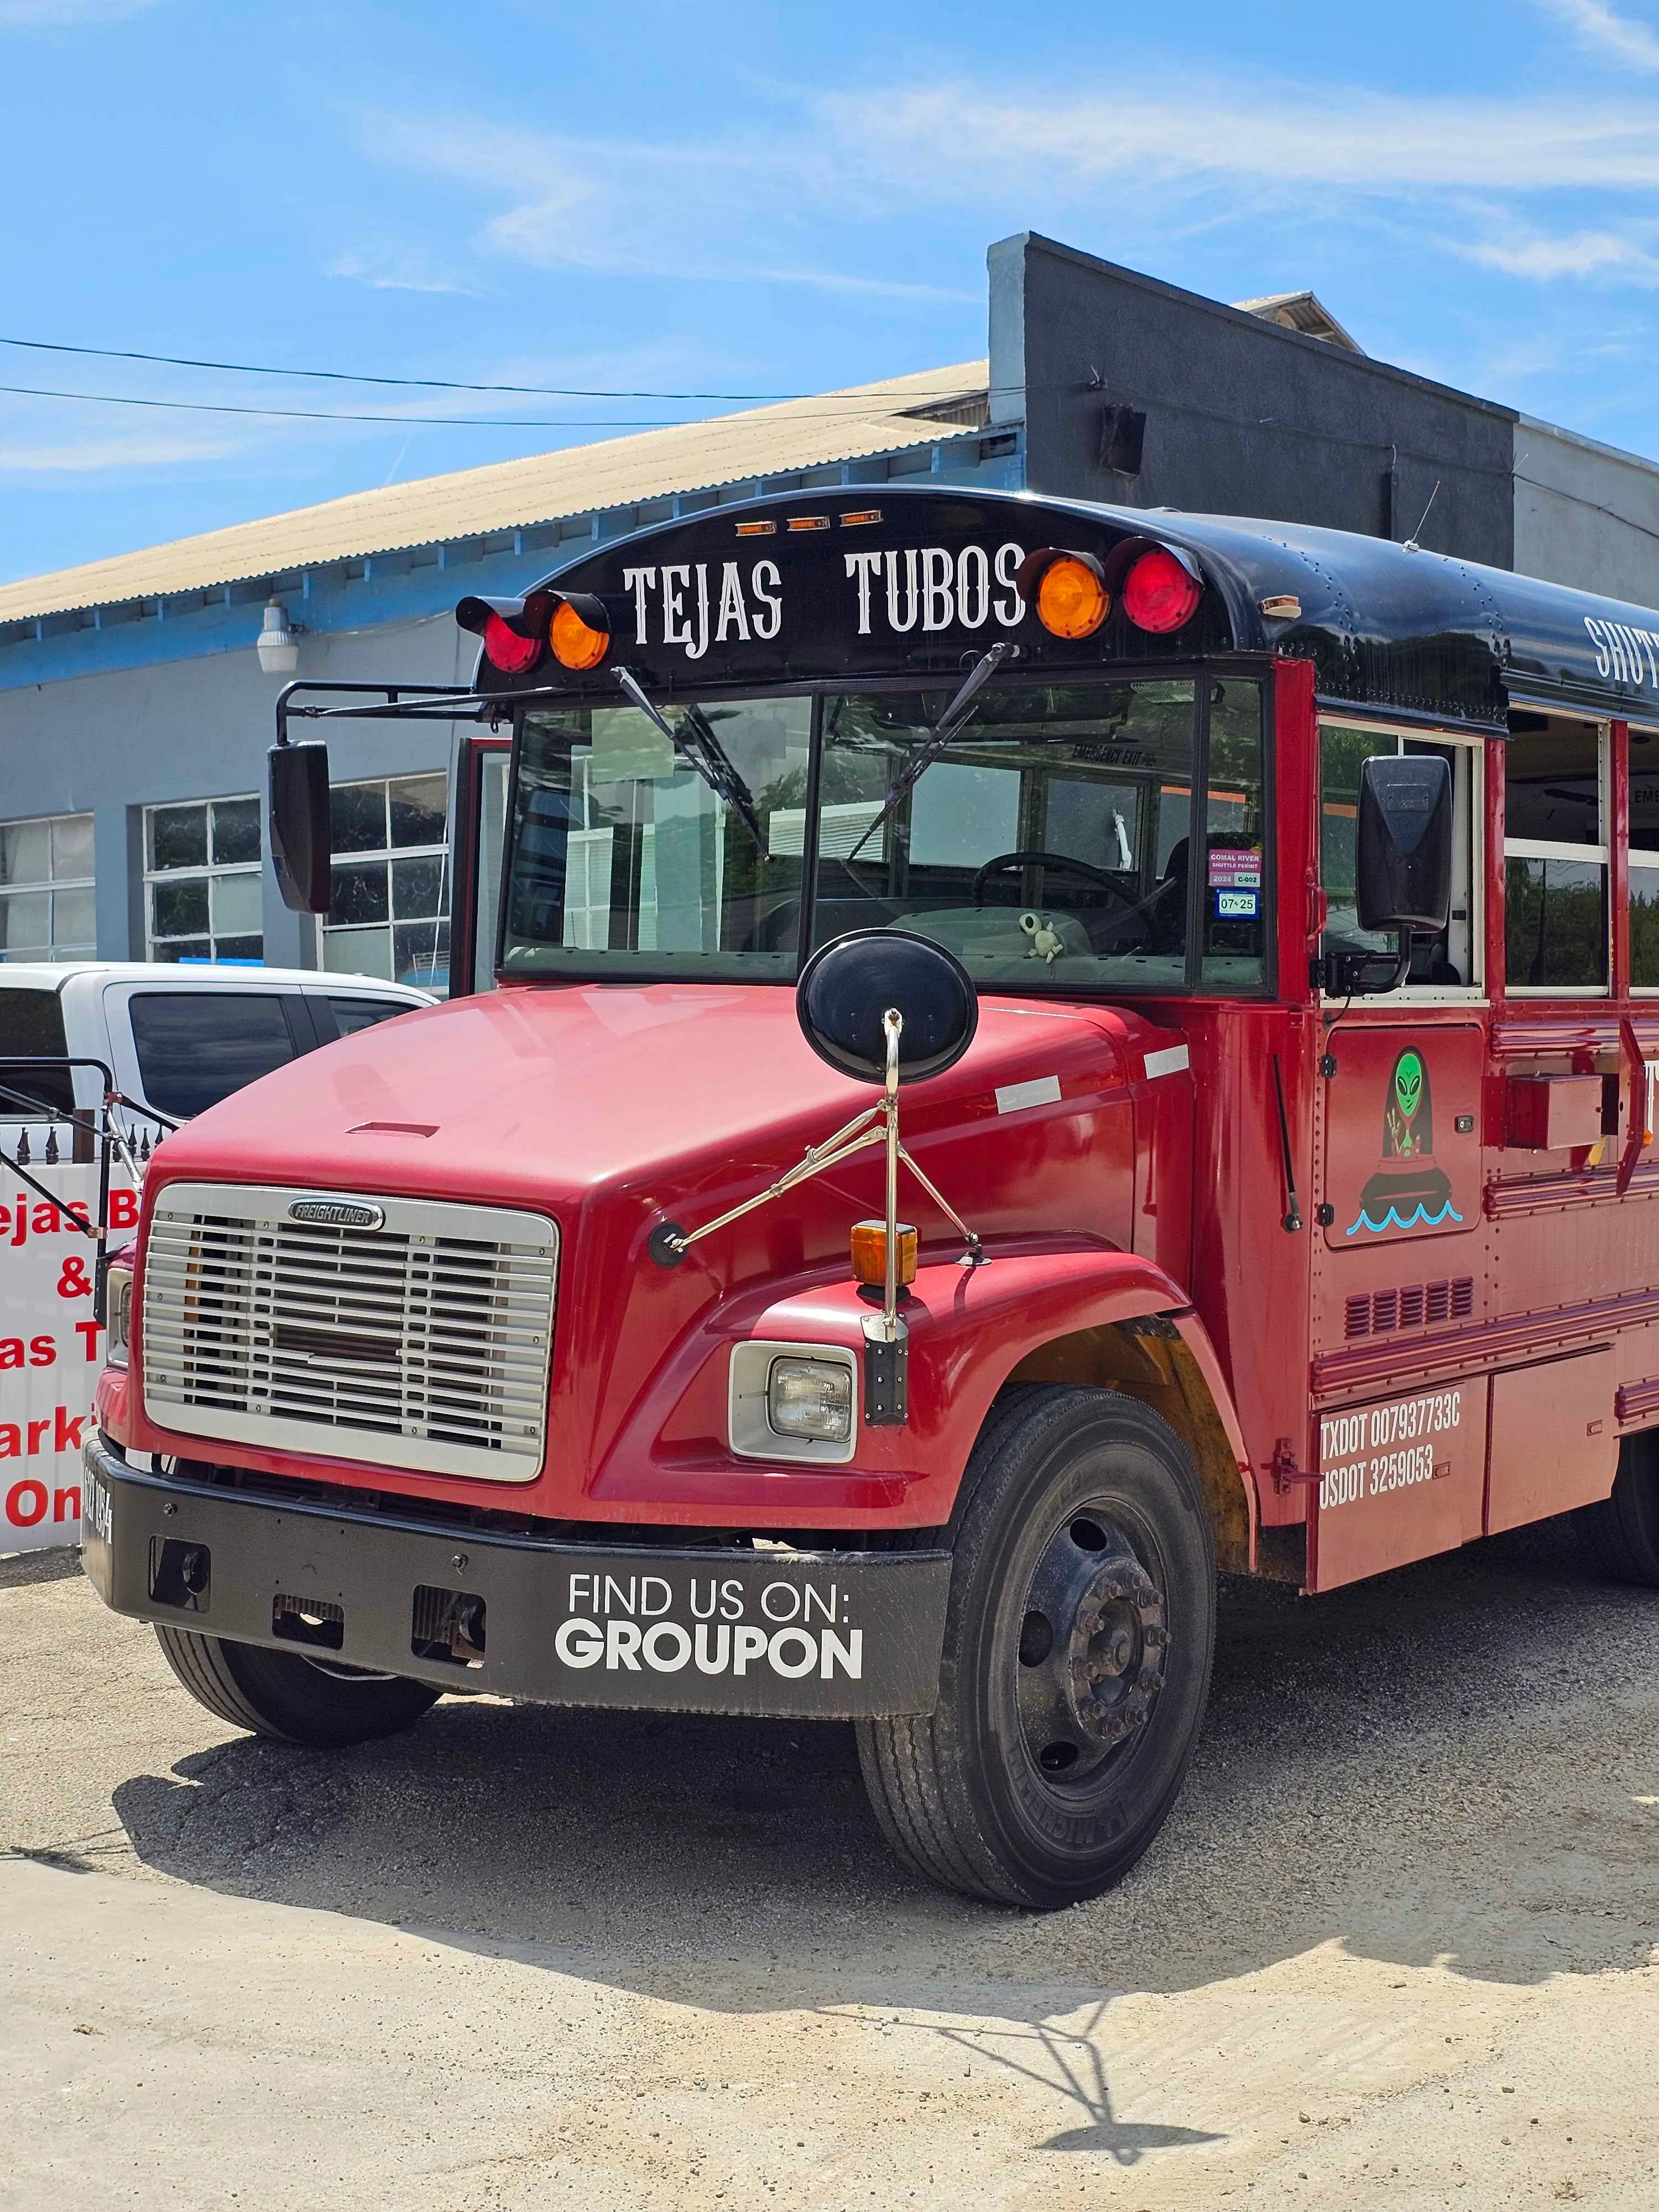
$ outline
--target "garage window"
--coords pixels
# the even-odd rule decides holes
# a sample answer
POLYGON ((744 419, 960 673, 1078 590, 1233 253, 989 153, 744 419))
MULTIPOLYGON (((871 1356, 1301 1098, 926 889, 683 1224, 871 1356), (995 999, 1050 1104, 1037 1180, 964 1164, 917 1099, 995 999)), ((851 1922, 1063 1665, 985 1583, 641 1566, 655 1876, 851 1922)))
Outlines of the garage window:
POLYGON ((148 957, 157 962, 263 962, 260 812, 258 797, 245 796, 146 808, 146 891, 148 957))
POLYGON ((0 960, 10 962, 92 958, 96 953, 93 878, 93 817, 88 813, 0 822, 0 960))
POLYGON ((441 774, 387 778, 333 787, 331 798, 333 855, 332 900, 324 931, 324 966, 333 972, 362 975, 441 991, 447 986, 447 782, 441 774))

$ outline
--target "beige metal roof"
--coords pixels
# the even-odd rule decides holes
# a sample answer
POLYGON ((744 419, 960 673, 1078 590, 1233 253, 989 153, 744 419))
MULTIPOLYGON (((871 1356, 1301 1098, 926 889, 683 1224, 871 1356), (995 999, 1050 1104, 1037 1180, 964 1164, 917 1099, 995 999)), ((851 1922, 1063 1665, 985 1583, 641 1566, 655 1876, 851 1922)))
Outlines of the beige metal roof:
POLYGON ((981 426, 974 402, 987 388, 988 364, 981 361, 372 490, 0 586, 0 623, 193 591, 404 548, 547 523, 556 519, 822 466, 905 447, 974 436, 981 426))

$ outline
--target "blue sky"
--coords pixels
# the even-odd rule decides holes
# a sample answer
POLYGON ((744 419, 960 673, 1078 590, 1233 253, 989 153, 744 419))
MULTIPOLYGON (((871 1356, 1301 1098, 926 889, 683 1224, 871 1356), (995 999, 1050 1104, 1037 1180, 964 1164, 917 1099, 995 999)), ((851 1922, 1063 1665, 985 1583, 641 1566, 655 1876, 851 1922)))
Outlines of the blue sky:
MULTIPOLYGON (((1026 227, 1224 300, 1311 285, 1369 352, 1627 448, 1659 454, 1659 0, 1275 0, 1271 8, 1188 0, 1179 9, 715 0, 484 0, 233 6, 218 0, 0 0, 0 162, 9 215, 0 246, 0 336, 312 368, 604 389, 781 395, 944 364, 983 351, 985 246, 1026 227)), ((94 361, 0 346, 0 382, 84 393, 392 415, 392 423, 267 421, 0 393, 0 576, 12 578, 368 487, 712 410, 696 403, 417 393, 94 361)))

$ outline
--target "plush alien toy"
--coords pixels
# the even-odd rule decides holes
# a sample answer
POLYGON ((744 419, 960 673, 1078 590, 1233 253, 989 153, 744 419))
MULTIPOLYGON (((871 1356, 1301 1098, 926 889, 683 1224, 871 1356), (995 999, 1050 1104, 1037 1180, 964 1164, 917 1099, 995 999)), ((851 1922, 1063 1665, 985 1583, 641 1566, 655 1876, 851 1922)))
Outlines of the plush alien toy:
POLYGON ((1033 939, 1027 957, 1040 957, 1050 965, 1065 950, 1063 940, 1044 915, 1029 910, 1020 915, 1020 929, 1033 939))

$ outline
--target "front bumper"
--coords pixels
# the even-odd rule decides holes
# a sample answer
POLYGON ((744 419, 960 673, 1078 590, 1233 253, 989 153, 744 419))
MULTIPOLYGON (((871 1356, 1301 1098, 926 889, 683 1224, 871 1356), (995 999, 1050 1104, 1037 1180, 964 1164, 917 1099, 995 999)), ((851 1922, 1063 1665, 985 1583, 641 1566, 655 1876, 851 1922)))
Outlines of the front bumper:
POLYGON ((829 1717, 929 1711, 935 1705, 951 1565, 949 1552, 848 1553, 587 1545, 446 1528, 387 1515, 264 1497, 138 1471, 94 1431, 83 1447, 83 1566, 104 1603, 128 1616, 347 1665, 412 1677, 447 1688, 561 1705, 829 1717))

